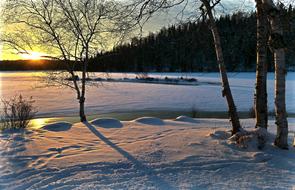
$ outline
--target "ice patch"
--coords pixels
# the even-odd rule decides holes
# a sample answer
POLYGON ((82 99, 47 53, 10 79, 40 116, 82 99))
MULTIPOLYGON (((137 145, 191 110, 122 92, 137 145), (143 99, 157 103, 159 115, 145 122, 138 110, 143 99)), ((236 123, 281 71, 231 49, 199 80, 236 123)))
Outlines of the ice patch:
POLYGON ((187 116, 182 115, 178 117, 174 120, 176 121, 187 122, 193 123, 197 123, 197 121, 196 120, 192 118, 187 116))
POLYGON ((161 119, 153 117, 140 117, 142 118, 135 119, 134 122, 136 122, 149 125, 164 125, 165 123, 161 119))
POLYGON ((49 131, 57 132, 66 131, 70 130, 72 126, 72 124, 67 122, 55 122, 57 123, 52 123, 44 126, 43 129, 49 131))
POLYGON ((90 123, 93 125, 104 128, 122 128, 123 126, 123 125, 119 120, 111 118, 97 118, 99 119, 92 120, 90 123))

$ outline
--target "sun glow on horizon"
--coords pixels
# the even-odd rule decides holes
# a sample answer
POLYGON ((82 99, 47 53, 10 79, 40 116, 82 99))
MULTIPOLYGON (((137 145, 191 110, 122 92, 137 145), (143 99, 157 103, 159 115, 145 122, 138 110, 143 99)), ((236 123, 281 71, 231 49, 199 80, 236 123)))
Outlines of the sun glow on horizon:
POLYGON ((26 53, 22 53, 20 54, 22 58, 22 59, 29 60, 39 60, 44 59, 45 54, 38 52, 30 52, 26 53))

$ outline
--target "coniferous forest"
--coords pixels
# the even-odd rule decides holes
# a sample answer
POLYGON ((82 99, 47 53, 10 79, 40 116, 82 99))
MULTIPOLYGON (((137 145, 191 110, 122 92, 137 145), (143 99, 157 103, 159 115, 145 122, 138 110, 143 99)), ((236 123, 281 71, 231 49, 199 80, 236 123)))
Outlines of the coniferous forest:
MULTIPOLYGON (((112 51, 99 53, 96 57, 92 58, 89 70, 93 71, 124 72, 210 72, 218 71, 218 64, 216 64, 216 59, 212 36, 208 27, 207 21, 202 21, 194 23, 184 23, 163 28, 157 33, 151 33, 147 36, 143 38, 134 38, 128 43, 115 47, 112 51)), ((230 15, 223 16, 217 19, 216 23, 220 31, 226 66, 228 71, 255 71, 256 59, 256 17, 255 13, 245 13, 240 12, 230 15)), ((295 10, 291 5, 288 9, 284 9, 284 22, 289 24, 284 24, 285 34, 289 34, 284 37, 288 47, 287 56, 287 69, 294 70, 295 62, 294 64, 295 50, 295 10)), ((271 49, 269 49, 268 62, 268 70, 273 71, 273 63, 271 55, 271 49)))

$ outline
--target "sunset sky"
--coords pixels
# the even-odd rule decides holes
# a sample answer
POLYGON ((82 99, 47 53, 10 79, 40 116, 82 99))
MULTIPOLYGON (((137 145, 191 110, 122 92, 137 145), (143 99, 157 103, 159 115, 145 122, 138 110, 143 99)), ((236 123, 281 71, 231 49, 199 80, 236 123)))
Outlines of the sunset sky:
MULTIPOLYGON (((162 13, 157 13, 145 26, 143 31, 145 35, 149 33, 150 32, 155 32, 157 31, 164 26, 167 26, 172 24, 176 22, 175 17, 181 8, 182 7, 176 7, 168 12, 162 13)), ((253 10, 254 8, 254 0, 245 0, 241 1, 233 0, 222 0, 222 4, 225 9, 219 10, 221 14, 234 12, 239 10, 242 11, 253 10)), ((41 48, 35 48, 31 50, 30 55, 18 55, 11 51, 7 51, 5 47, 4 47, 0 43, 0 60, 15 59, 38 59, 38 56, 43 55, 44 55, 40 49, 41 48)), ((0 32, 2 32, 5 28, 2 23, 0 23, 1 27, 0 32)), ((0 4, 0 7, 4 7, 1 4, 3 4, 3 1, 1 1, 0 4)), ((194 8, 192 7, 191 11, 194 11, 194 8)), ((187 13, 189 12, 188 10, 187 13)))

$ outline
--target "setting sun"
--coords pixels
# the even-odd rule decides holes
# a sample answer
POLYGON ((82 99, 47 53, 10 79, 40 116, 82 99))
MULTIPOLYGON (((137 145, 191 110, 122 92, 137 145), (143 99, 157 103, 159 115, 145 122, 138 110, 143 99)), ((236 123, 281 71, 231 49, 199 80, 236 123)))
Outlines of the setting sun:
POLYGON ((27 53, 22 53, 21 55, 23 59, 30 60, 38 60, 43 59, 44 54, 37 52, 29 52, 27 53))

